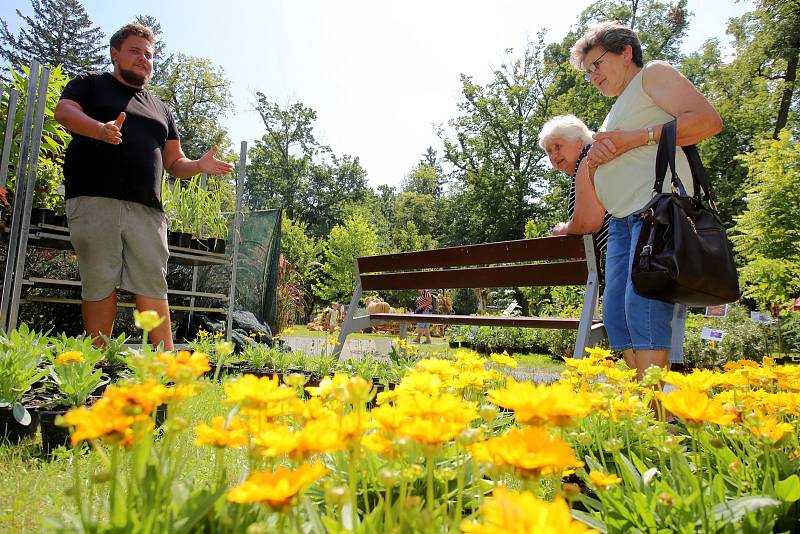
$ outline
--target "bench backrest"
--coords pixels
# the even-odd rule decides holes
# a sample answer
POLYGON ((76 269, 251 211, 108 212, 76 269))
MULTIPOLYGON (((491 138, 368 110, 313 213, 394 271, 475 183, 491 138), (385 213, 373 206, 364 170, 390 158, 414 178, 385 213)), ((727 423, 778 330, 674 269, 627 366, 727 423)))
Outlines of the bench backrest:
POLYGON ((462 288, 517 287, 566 285, 586 285, 588 270, 583 236, 558 236, 501 242, 357 258, 356 262, 363 290, 393 290, 431 288, 462 288))

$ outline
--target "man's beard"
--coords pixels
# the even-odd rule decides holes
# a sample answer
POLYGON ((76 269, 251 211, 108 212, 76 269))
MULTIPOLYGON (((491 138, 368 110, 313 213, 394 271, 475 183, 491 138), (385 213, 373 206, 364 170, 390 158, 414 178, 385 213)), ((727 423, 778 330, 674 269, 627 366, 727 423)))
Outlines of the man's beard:
POLYGON ((135 86, 140 87, 144 87, 149 81, 150 76, 141 74, 135 71, 119 68, 119 72, 121 77, 128 83, 135 86))

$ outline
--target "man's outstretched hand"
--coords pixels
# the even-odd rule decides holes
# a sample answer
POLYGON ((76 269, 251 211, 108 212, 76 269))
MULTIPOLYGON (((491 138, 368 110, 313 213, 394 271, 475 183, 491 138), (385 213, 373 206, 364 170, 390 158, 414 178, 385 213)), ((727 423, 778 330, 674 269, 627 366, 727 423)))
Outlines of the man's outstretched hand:
POLYGON ((122 144, 122 139, 121 128, 125 120, 126 116, 125 112, 121 112, 116 120, 105 123, 101 126, 98 138, 99 140, 110 144, 117 145, 122 144))
POLYGON ((198 167, 200 172, 208 174, 227 174, 233 171, 233 165, 223 161, 219 160, 215 157, 218 151, 218 147, 215 145, 198 160, 198 167))

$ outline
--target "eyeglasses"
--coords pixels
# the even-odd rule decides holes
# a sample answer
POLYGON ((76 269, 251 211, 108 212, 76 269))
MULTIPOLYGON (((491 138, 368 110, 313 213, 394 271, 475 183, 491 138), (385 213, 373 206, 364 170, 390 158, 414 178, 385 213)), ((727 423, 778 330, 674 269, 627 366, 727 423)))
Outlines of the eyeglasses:
POLYGON ((602 58, 609 52, 607 50, 596 59, 585 72, 584 77, 587 82, 591 82, 592 77, 594 73, 599 67, 599 65, 603 62, 602 58))

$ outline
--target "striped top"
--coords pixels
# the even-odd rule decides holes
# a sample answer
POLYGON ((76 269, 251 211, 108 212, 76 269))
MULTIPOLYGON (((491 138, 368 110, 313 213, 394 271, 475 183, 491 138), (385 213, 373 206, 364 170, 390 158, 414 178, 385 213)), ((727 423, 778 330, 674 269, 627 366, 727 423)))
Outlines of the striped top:
MULTIPOLYGON (((579 156, 576 162, 574 170, 571 176, 571 181, 568 198, 568 216, 571 220, 575 212, 576 195, 576 176, 580 164, 590 149, 590 144, 584 147, 579 156)), ((609 225, 612 216, 606 211, 602 227, 594 236, 595 244, 600 254, 604 252, 607 246, 609 225)))
POLYGON ((415 306, 415 313, 432 313, 432 297, 431 293, 427 289, 416 299, 415 306))

